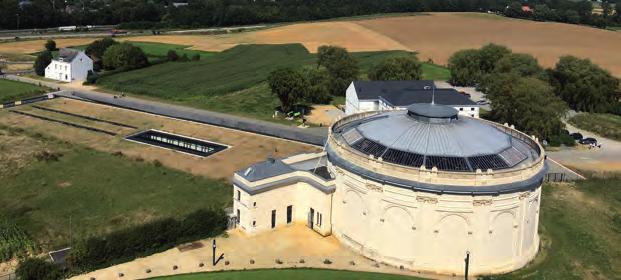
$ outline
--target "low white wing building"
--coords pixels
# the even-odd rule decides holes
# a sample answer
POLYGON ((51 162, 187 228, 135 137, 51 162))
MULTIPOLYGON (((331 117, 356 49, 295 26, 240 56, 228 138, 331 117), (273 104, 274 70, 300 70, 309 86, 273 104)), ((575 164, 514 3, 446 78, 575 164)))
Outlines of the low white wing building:
POLYGON ((346 91, 346 106, 345 111, 346 115, 365 112, 390 110, 407 108, 409 105, 417 103, 432 103, 432 98, 435 104, 443 105, 452 107, 459 111, 460 115, 479 118, 479 105, 472 101, 467 95, 463 94, 452 88, 436 88, 434 82, 430 80, 412 80, 410 81, 353 81, 346 91))
POLYGON ((91 58, 86 55, 83 51, 65 48, 60 50, 58 54, 46 68, 45 71, 45 77, 47 78, 66 82, 70 82, 75 80, 82 81, 86 80, 89 71, 93 71, 93 62, 91 58))

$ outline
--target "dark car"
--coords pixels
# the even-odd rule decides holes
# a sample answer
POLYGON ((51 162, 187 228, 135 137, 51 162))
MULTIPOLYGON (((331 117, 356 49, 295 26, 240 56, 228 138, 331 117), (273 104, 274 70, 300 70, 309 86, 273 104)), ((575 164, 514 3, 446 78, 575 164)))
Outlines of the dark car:
POLYGON ((588 137, 590 138, 586 138, 579 140, 579 143, 585 145, 597 145, 597 140, 594 138, 588 137))
POLYGON ((583 135, 579 133, 571 133, 570 135, 574 140, 578 140, 578 141, 583 139, 583 135))

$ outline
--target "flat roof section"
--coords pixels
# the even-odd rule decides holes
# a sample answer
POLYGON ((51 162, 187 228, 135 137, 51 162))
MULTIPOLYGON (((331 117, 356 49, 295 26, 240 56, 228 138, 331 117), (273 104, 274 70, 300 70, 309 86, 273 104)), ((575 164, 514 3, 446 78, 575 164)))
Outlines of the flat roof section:
POLYGON ((207 157, 228 148, 229 146, 222 144, 185 136, 170 133, 157 130, 149 130, 141 132, 126 137, 127 140, 139 143, 177 151, 200 157, 207 157))

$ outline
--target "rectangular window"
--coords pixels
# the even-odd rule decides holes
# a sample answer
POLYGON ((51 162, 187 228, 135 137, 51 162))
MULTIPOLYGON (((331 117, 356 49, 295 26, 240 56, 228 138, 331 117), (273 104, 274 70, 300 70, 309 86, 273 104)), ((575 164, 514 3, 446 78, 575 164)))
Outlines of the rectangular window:
POLYGON ((237 199, 239 202, 241 198, 241 194, 240 190, 237 190, 237 199))
POLYGON ((271 228, 275 228, 276 224, 276 210, 272 210, 271 215, 271 228))
POLYGON ((290 206, 287 206, 287 224, 291 223, 292 221, 292 205, 288 205, 290 206))
POLYGON ((239 224, 241 219, 240 214, 240 210, 238 209, 236 210, 237 218, 237 224, 239 224))
POLYGON ((319 225, 319 220, 320 214, 321 213, 317 212, 316 217, 316 225, 319 225))
POLYGON ((474 111, 475 109, 476 108, 471 108, 471 111, 474 111))
POLYGON ((460 111, 463 111, 463 108, 459 108, 460 111))
POLYGON ((252 226, 255 227, 256 227, 256 220, 252 222, 252 226))

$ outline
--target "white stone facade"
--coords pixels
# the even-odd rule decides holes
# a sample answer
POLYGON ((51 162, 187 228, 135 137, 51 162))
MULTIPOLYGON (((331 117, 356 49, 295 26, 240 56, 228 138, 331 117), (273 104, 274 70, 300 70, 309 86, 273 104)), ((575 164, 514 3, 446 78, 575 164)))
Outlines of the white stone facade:
MULTIPOLYGON (((521 268, 534 258, 539 248, 538 225, 542 179, 537 179, 545 169, 544 155, 542 151, 529 163, 513 169, 469 172, 454 172, 402 166, 358 153, 332 133, 328 138, 327 152, 296 156, 284 159, 285 163, 290 164, 318 157, 328 157, 326 166, 333 179, 322 179, 307 171, 296 171, 252 182, 247 181, 239 174, 234 175, 234 210, 240 218, 239 227, 250 235, 294 223, 309 224, 311 207, 314 212, 312 229, 323 235, 333 235, 348 247, 371 259, 410 270, 452 275, 464 275, 464 260, 468 251, 470 257, 469 270, 471 275, 479 275, 505 273, 521 268), (385 176, 431 185, 467 187, 474 191, 460 193, 431 191, 402 186, 379 180, 342 166, 343 161, 385 176), (531 180, 527 188, 491 194, 474 194, 477 188, 518 183, 531 180), (287 206, 292 206, 291 222, 286 221, 287 206), (271 220, 272 211, 276 211, 275 225, 271 220), (323 219, 319 227, 316 219, 323 219)), ((530 143, 534 149, 543 150, 535 139, 508 127, 481 120, 530 143)), ((336 123, 334 127, 374 115, 367 113, 347 117, 336 123)))

